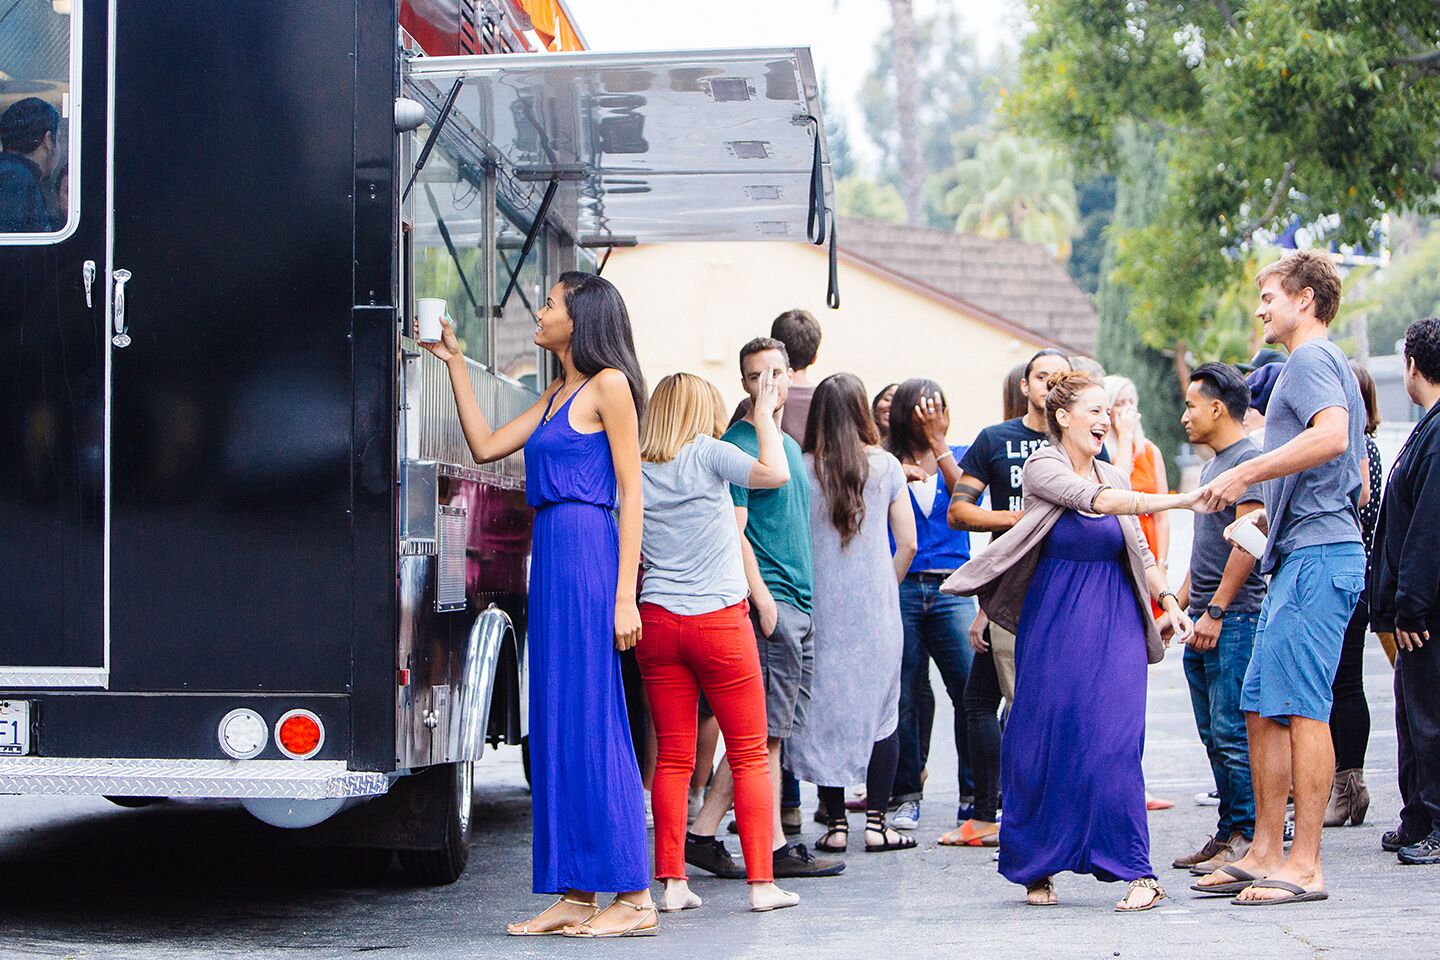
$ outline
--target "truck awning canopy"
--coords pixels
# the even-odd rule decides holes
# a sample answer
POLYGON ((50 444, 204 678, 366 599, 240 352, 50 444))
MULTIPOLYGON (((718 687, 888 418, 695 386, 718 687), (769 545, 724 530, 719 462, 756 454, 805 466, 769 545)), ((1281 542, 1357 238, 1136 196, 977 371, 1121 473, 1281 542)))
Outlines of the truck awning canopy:
POLYGON ((476 163, 494 165, 499 177, 542 190, 550 181, 576 186, 555 213, 574 230, 578 244, 598 247, 657 242, 761 240, 825 241, 834 200, 819 92, 808 47, 766 49, 643 53, 563 53, 416 58, 407 64, 406 95, 422 103, 447 152, 476 163), (448 101, 454 105, 441 123, 448 101))

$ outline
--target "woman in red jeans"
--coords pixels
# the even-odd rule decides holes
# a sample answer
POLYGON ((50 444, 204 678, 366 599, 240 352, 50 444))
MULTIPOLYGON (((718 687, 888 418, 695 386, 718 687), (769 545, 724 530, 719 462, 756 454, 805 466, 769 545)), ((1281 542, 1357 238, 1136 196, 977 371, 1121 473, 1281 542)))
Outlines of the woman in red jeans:
POLYGON ((658 909, 668 912, 699 907, 702 900, 688 888, 684 858, 688 789, 695 761, 698 695, 703 691, 723 732, 735 785, 735 807, 748 878, 751 910, 768 911, 797 904, 799 897, 774 885, 772 866, 772 794, 768 764, 765 701, 755 636, 750 623, 739 533, 728 484, 764 489, 782 486, 791 479, 773 412, 779 395, 767 375, 756 403, 759 459, 717 439, 724 425, 717 390, 698 376, 680 373, 664 378, 654 391, 641 432, 644 514, 640 607, 642 634, 636 650, 658 741, 658 759, 652 787, 656 875, 665 885, 658 909))

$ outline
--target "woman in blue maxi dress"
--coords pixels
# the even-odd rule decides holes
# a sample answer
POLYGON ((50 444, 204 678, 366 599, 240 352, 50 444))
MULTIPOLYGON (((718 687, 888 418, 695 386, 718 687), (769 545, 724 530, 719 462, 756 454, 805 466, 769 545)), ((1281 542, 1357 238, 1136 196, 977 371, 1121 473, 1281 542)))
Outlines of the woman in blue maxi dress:
POLYGON ((463 354, 450 324, 444 323, 442 341, 425 345, 447 365, 466 442, 478 463, 499 460, 524 448, 527 502, 534 510, 527 639, 533 826, 533 891, 561 897, 533 919, 507 927, 510 935, 601 937, 645 935, 658 932, 658 918, 649 891, 648 847, 640 772, 630 735, 618 651, 633 647, 641 626, 635 599, 641 518, 638 422, 645 392, 624 302, 611 283, 589 273, 562 273, 537 315, 535 343, 560 359, 560 376, 528 412, 495 430, 490 428, 476 400, 463 354), (602 911, 595 903, 596 891, 618 892, 614 902, 602 911))

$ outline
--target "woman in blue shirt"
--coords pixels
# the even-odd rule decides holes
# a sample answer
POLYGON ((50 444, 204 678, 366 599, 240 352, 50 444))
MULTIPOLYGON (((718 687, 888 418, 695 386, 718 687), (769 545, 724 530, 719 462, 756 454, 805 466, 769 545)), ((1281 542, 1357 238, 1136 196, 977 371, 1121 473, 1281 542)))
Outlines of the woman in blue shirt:
POLYGON ((887 448, 904 465, 918 534, 918 551, 899 590, 904 631, 899 718, 900 756, 893 795, 898 807, 890 823, 900 829, 915 829, 919 823, 922 775, 927 759, 933 707, 927 710, 930 660, 938 666, 955 710, 955 739, 959 756, 958 778, 961 801, 956 824, 968 819, 967 798, 973 795, 964 722, 963 695, 973 656, 967 633, 977 611, 973 598, 942 594, 939 588, 946 578, 970 558, 969 533, 949 528, 946 517, 952 490, 961 473, 957 462, 967 448, 947 446, 946 436, 950 423, 948 405, 937 382, 917 377, 899 385, 892 400, 887 448))

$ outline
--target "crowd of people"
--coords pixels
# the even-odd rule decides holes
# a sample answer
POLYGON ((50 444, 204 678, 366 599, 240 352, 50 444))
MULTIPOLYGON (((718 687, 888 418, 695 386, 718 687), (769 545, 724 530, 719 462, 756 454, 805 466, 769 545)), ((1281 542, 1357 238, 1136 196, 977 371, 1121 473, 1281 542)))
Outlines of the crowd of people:
POLYGON ((1175 861, 1199 893, 1254 907, 1325 899, 1321 827, 1363 822, 1370 801, 1362 772, 1369 724, 1360 663, 1368 630, 1392 637, 1403 812, 1382 843, 1408 864, 1440 864, 1440 665, 1428 630, 1439 623, 1440 319, 1417 320, 1405 337, 1406 389, 1426 411, 1381 489, 1374 385, 1327 337, 1342 283, 1328 255, 1300 251, 1262 270, 1256 279, 1266 342, 1286 349, 1259 357, 1251 372, 1213 362, 1191 371, 1182 426, 1208 458, 1195 491, 1170 494, 1161 451, 1145 435, 1135 384, 1054 348, 1040 351, 1004 381, 1006 419, 953 447, 945 392, 924 377, 887 385, 873 396, 848 372, 810 382, 821 328, 805 311, 789 311, 738 351, 745 401, 728 419, 717 388, 689 372, 667 375, 647 398, 623 300, 610 282, 586 273, 563 273, 538 313, 535 343, 558 357, 561 373, 527 413, 494 429, 480 412, 452 329, 429 349, 449 366, 462 426, 476 461, 493 461, 523 449, 534 524, 529 640, 535 891, 560 899, 508 933, 592 938, 657 934, 660 913, 700 908, 686 866, 747 881, 751 910, 790 908, 800 899, 776 880, 839 875, 850 847, 849 810, 863 810, 865 852, 914 850, 929 765, 934 667, 954 708, 960 806, 943 846, 998 847, 999 871, 1039 907, 1059 902, 1054 877, 1068 871, 1128 885, 1115 910, 1148 911, 1167 897, 1151 858, 1143 767, 1147 668, 1180 641, 1199 735, 1210 757, 1219 812, 1215 836, 1175 861), (1194 511, 1194 543, 1183 585, 1170 589, 1168 510, 1194 511), (634 648, 654 747, 630 736, 622 656, 634 648), (799 781, 817 786, 822 835, 810 847, 800 841, 799 781), (734 860, 719 830, 732 807, 744 865, 734 860), (653 813, 653 862, 646 837, 647 809, 653 813))

